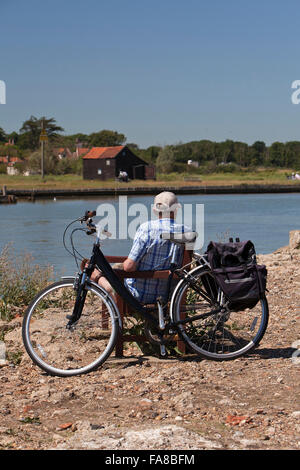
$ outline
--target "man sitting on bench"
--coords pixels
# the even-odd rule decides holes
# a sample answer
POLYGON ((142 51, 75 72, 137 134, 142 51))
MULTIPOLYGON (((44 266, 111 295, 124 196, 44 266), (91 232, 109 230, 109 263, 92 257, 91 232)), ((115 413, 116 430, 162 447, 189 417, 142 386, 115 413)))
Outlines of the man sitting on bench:
MULTIPOLYGON (((181 224, 177 224, 175 221, 177 210, 180 206, 175 194, 166 191, 159 194, 155 197, 153 211, 158 216, 158 220, 151 220, 142 224, 137 231, 133 243, 131 250, 127 258, 122 265, 125 272, 142 271, 149 271, 166 270, 170 268, 171 261, 173 254, 173 250, 176 250, 175 257, 175 262, 181 265, 184 245, 179 246, 166 239, 161 238, 161 233, 180 233, 191 232, 191 229, 181 224)), ((125 280, 125 285, 132 294, 142 303, 155 303, 158 297, 164 297, 166 290, 166 280, 162 279, 133 279, 129 278, 125 280)), ((90 278, 96 282, 112 295, 112 289, 106 278, 100 274, 96 269, 90 278)))

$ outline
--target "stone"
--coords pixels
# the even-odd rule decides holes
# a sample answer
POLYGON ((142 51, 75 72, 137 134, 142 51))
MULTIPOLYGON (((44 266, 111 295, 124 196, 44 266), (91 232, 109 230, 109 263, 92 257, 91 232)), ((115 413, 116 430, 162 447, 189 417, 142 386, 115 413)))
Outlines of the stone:
POLYGON ((296 250, 300 249, 300 231, 298 230, 294 230, 289 232, 289 246, 290 250, 296 250))
POLYGON ((139 407, 145 410, 147 409, 151 409, 153 404, 152 400, 145 398, 146 399, 142 399, 139 403, 139 407))

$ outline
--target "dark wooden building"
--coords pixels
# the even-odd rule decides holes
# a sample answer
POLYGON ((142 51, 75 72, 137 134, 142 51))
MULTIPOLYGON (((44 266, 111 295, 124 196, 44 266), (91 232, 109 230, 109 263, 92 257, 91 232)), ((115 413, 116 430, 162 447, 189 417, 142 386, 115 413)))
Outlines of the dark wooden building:
POLYGON ((120 171, 126 172, 130 180, 131 179, 155 179, 155 168, 138 157, 126 146, 116 146, 112 147, 93 147, 87 154, 83 156, 83 179, 94 179, 105 180, 118 178, 120 171))

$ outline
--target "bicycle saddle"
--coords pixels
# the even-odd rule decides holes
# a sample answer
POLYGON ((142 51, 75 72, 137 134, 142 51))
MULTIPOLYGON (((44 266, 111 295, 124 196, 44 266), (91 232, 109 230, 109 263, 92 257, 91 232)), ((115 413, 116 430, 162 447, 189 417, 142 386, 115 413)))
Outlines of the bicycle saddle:
POLYGON ((194 243, 199 233, 192 231, 189 232, 182 232, 184 233, 178 232, 163 232, 160 237, 165 240, 169 240, 173 243, 181 245, 188 243, 194 243))

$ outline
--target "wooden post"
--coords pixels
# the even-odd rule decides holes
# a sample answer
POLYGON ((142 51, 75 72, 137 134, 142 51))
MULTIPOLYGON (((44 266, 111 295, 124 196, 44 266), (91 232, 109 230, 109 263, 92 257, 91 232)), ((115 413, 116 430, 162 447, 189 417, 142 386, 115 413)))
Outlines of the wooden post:
POLYGON ((41 144, 41 176, 43 180, 44 178, 44 141, 42 141, 41 144))
POLYGON ((6 185, 3 185, 2 192, 3 196, 6 196, 7 194, 7 190, 6 185))
MULTIPOLYGON (((115 356, 118 357, 123 357, 123 345, 124 341, 123 340, 123 336, 122 331, 121 331, 117 339, 115 350, 115 356)), ((122 325, 123 327, 124 316, 126 309, 126 304, 123 299, 119 296, 117 296, 117 306, 121 316, 122 325)))

